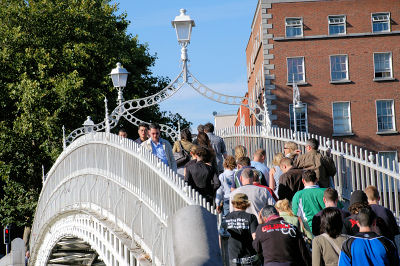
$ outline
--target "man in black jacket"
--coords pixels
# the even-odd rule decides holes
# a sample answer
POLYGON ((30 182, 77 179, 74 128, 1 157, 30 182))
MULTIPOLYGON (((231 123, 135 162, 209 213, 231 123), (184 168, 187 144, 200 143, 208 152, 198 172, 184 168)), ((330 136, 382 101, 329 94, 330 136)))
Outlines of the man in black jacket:
POLYGON ((311 265, 311 257, 309 252, 302 237, 302 233, 294 226, 284 221, 283 217, 280 217, 278 211, 272 205, 266 205, 260 212, 259 219, 263 222, 257 227, 255 240, 253 242, 253 246, 256 251, 264 256, 264 265, 272 266, 277 265, 284 266, 311 265))

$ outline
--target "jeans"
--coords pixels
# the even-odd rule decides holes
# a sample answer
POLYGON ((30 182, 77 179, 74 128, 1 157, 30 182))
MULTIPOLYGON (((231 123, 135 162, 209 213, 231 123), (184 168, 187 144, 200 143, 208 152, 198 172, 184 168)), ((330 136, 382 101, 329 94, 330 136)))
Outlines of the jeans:
POLYGON ((229 215, 229 209, 230 211, 229 206, 229 199, 224 199, 223 206, 222 216, 225 217, 228 213, 229 215))

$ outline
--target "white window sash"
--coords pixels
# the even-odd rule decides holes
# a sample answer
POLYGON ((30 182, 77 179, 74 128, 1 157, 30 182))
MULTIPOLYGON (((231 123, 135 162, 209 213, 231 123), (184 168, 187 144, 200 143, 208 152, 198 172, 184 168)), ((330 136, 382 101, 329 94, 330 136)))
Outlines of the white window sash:
POLYGON ((329 24, 332 25, 336 25, 345 24, 346 22, 346 17, 344 16, 329 16, 328 19, 329 24))
MULTIPOLYGON (((301 118, 296 115, 296 120, 299 121, 300 121, 300 126, 302 125, 301 121, 304 121, 304 126, 306 131, 304 132, 308 133, 308 105, 306 104, 305 103, 304 116, 305 114, 304 119, 299 119, 301 118)), ((289 104, 289 126, 292 130, 292 120, 293 122, 293 131, 294 129, 294 122, 295 124, 294 117, 294 113, 293 104, 289 104)), ((300 131, 299 128, 296 130, 300 131)))
POLYGON ((332 105, 332 109, 333 129, 333 133, 336 134, 341 134, 352 133, 351 120, 351 115, 350 102, 333 102, 332 105), (342 115, 344 109, 342 109, 343 106, 340 107, 340 109, 335 109, 335 106, 339 106, 341 104, 347 104, 346 108, 347 110, 347 116, 342 115), (338 130, 338 128, 337 128, 339 125, 345 127, 343 126, 348 126, 348 130, 338 130), (335 111, 339 111, 340 112, 340 116, 335 116, 335 111), (339 120, 340 121, 344 122, 342 124, 338 124, 339 120))
POLYGON ((391 100, 376 100, 376 111, 377 131, 379 132, 394 131, 396 130, 394 106, 394 100, 390 99, 391 100), (379 129, 379 118, 383 118, 385 117, 391 117, 391 120, 392 128, 385 129, 379 129), (385 102, 385 107, 388 102, 390 105, 390 114, 382 114, 383 112, 383 110, 379 110, 378 107, 378 103, 380 103, 381 102, 385 102), (381 113, 380 115, 377 113, 381 113), (379 111, 381 112, 378 112, 379 111))
POLYGON ((331 81, 338 81, 345 80, 349 80, 348 62, 348 55, 331 55, 330 58, 330 69, 331 81), (345 70, 343 71, 333 71, 332 66, 332 60, 333 60, 338 57, 345 57, 345 62, 343 63, 340 62, 339 64, 341 65, 344 64, 345 68, 345 70), (345 72, 346 75, 345 78, 341 79, 333 79, 333 72, 341 72, 339 73, 345 72))
MULTIPOLYGON (((293 78, 293 74, 300 75, 301 73, 302 77, 302 80, 301 80, 295 81, 297 82, 305 82, 305 62, 304 57, 288 57, 287 60, 287 80, 289 83, 291 78, 292 80, 293 78), (290 73, 289 65, 289 61, 292 60, 294 61, 296 59, 301 59, 301 62, 302 72, 296 72, 290 73)), ((299 64, 296 64, 296 67, 293 69, 298 69, 299 64)), ((293 83, 295 82, 293 79, 292 82, 293 83)), ((293 67, 293 62, 292 64, 292 69, 293 67)))
POLYGON ((391 52, 388 52, 384 53, 375 53, 373 54, 374 64, 374 74, 375 78, 386 78, 384 77, 376 77, 376 74, 379 73, 385 73, 389 72, 390 73, 389 78, 391 78, 393 77, 392 58, 392 54, 391 52), (388 67, 385 67, 387 61, 388 65, 388 67))
POLYGON ((372 17, 372 21, 375 22, 388 22, 390 19, 390 14, 388 13, 383 13, 381 14, 373 14, 372 17))
POLYGON ((287 26, 302 26, 303 22, 302 24, 302 19, 300 18, 287 18, 285 24, 287 26))

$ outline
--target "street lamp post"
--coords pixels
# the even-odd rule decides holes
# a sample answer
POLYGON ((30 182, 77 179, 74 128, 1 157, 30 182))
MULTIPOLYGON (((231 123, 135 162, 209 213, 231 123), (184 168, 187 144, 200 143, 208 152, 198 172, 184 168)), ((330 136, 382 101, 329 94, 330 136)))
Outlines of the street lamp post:
POLYGON ((304 110, 305 106, 301 101, 300 98, 300 94, 299 89, 293 75, 292 86, 293 84, 293 107, 292 107, 294 122, 294 131, 295 137, 297 134, 297 130, 298 132, 297 125, 297 112, 301 113, 304 110))
MULTIPOLYGON (((125 101, 123 95, 123 91, 126 86, 129 73, 126 69, 122 67, 121 63, 117 63, 117 67, 113 69, 110 74, 114 87, 118 90, 117 106, 110 114, 108 113, 107 100, 105 100, 105 121, 95 124, 91 121, 85 121, 83 127, 78 128, 71 132, 67 137, 63 137, 64 148, 78 137, 89 132, 96 132, 104 130, 108 133, 117 125, 119 120, 123 117, 132 124, 137 125, 140 123, 147 123, 134 116, 134 113, 141 109, 158 104, 172 96, 175 93, 186 83, 203 96, 213 101, 225 104, 238 105, 241 107, 246 107, 253 113, 258 121, 264 124, 264 127, 268 133, 271 128, 271 123, 265 98, 264 103, 264 110, 253 100, 246 97, 228 95, 212 90, 195 78, 193 74, 189 71, 187 63, 188 59, 187 52, 187 47, 190 42, 192 29, 196 24, 186 13, 186 9, 180 9, 180 13, 171 23, 176 32, 178 42, 181 47, 181 53, 182 69, 179 75, 169 84, 160 91, 152 95, 142 98, 125 101), (247 104, 243 103, 247 101, 247 104)), ((175 140, 179 138, 179 132, 167 125, 161 125, 161 130, 175 140)))
POLYGON ((113 84, 114 87, 118 89, 118 93, 117 104, 121 105, 124 100, 123 95, 123 90, 126 86, 128 76, 129 72, 124 68, 122 67, 121 63, 116 63, 116 68, 112 69, 111 73, 109 74, 111 77, 113 84))
POLYGON ((194 20, 191 19, 189 15, 186 15, 186 10, 184 9, 180 9, 180 15, 175 17, 175 19, 171 22, 173 27, 175 28, 178 41, 181 46, 181 59, 184 65, 183 66, 184 73, 183 78, 185 83, 187 80, 187 46, 190 42, 192 27, 196 26, 195 25, 194 20))

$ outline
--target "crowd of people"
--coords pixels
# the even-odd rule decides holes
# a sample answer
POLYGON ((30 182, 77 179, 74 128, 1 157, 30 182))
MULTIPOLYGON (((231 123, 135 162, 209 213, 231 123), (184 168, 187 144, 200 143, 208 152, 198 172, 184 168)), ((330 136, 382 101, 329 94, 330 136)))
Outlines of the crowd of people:
POLYGON ((210 123, 198 126, 198 135, 193 139, 189 129, 182 130, 181 137, 172 147, 168 141, 161 138, 159 125, 140 124, 139 129, 139 137, 136 141, 181 175, 188 184, 197 191, 221 213, 229 234, 228 243, 229 265, 266 265, 270 266, 305 265, 400 265, 398 249, 394 240, 400 232, 394 215, 390 210, 380 205, 380 193, 375 186, 368 186, 364 191, 360 190, 353 191, 348 208, 344 209, 344 205, 334 187, 332 178, 336 173, 336 168, 329 151, 323 154, 319 151, 319 141, 312 138, 306 141, 305 153, 302 153, 295 142, 286 142, 281 153, 276 153, 269 168, 265 163, 266 151, 258 148, 252 155, 253 161, 249 158, 246 147, 239 145, 235 147, 233 154, 228 155, 223 139, 213 134, 214 126, 210 123))

